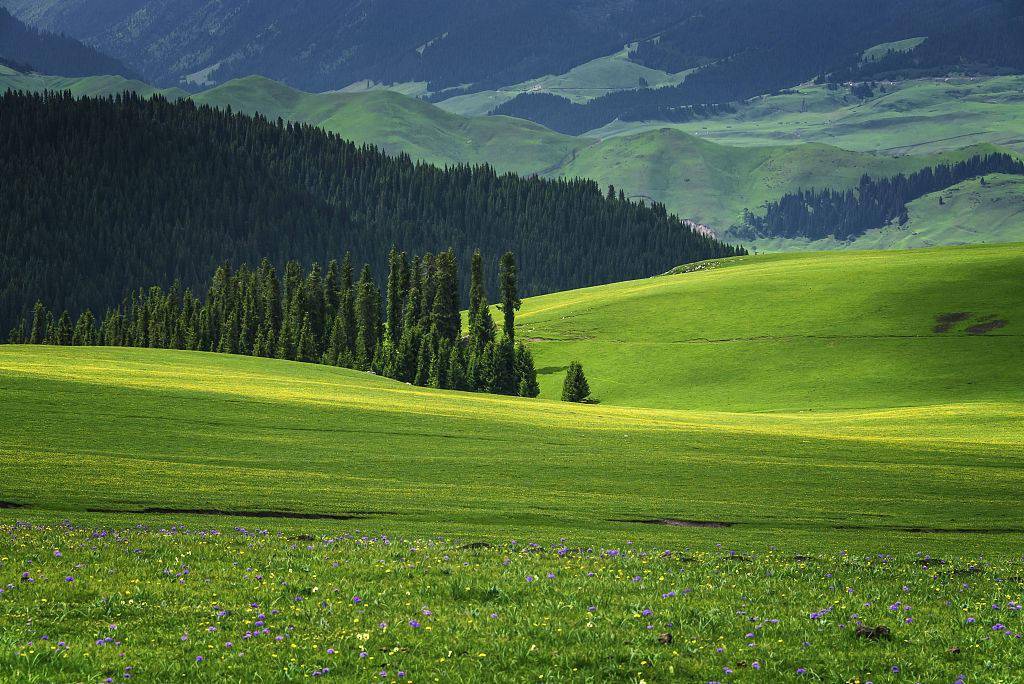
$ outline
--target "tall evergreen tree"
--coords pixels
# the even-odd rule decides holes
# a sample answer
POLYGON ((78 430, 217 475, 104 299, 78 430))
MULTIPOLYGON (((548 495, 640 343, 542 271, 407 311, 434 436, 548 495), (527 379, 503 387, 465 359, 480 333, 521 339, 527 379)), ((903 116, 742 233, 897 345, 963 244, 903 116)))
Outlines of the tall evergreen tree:
POLYGON ((540 391, 535 367, 532 354, 529 350, 522 342, 518 342, 516 346, 515 367, 516 375, 518 379, 518 387, 517 392, 519 396, 526 397, 535 397, 539 395, 540 391))
POLYGON ((434 298, 431 315, 431 329, 433 334, 440 339, 452 342, 458 340, 461 335, 461 314, 459 308, 457 266, 454 251, 451 249, 437 254, 434 265, 434 298))
POLYGON ((403 266, 404 253, 400 256, 398 251, 393 245, 388 257, 389 269, 388 273, 386 297, 386 334, 393 347, 397 348, 401 335, 401 329, 403 317, 402 294, 403 266))
POLYGON ((356 336, 355 361, 358 368, 365 369, 369 368, 376 354, 381 324, 379 307, 380 298, 379 293, 373 281, 369 266, 365 265, 359 280, 355 285, 356 295, 355 307, 356 321, 356 336))
POLYGON ((499 265, 499 277, 501 296, 501 302, 500 307, 504 316, 504 326, 503 331, 506 338, 514 342, 514 334, 515 312, 521 307, 521 300, 519 296, 518 279, 515 257, 512 252, 506 252, 501 258, 499 265))
POLYGON ((470 286, 468 308, 468 320, 470 332, 475 328, 476 316, 480 308, 480 302, 487 299, 486 289, 484 278, 482 256, 480 250, 476 249, 472 255, 470 275, 470 286))
POLYGON ((41 301, 37 301, 34 306, 31 327, 29 337, 29 344, 43 344, 46 335, 47 315, 47 310, 41 301))

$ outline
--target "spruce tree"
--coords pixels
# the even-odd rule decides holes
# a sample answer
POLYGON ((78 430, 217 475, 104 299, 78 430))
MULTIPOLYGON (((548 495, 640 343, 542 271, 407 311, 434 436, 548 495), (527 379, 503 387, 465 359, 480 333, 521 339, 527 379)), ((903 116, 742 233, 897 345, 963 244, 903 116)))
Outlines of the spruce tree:
POLYGON ((26 321, 24 317, 22 317, 9 333, 9 344, 22 344, 26 342, 26 335, 25 331, 26 325, 26 321))
POLYGON ((361 369, 369 369, 376 353, 381 324, 380 315, 380 295, 373 281, 369 265, 365 265, 363 269, 359 280, 355 286, 356 294, 355 310, 356 316, 356 345, 355 352, 356 366, 361 369))
POLYGON ((72 341, 73 329, 69 312, 64 309, 56 325, 56 331, 53 337, 53 344, 62 345, 70 345, 72 341))
POLYGON ((298 342, 296 352, 296 361, 312 362, 318 360, 315 341, 315 335, 312 326, 310 313, 306 312, 303 317, 298 338, 298 342))
POLYGON ((518 278, 515 258, 513 252, 506 252, 501 258, 499 264, 499 277, 501 297, 501 303, 500 307, 504 315, 504 335, 509 341, 514 341, 514 331, 515 313, 521 305, 518 288, 518 278))
POLYGON ((468 322, 470 331, 474 330, 478 310, 479 312, 481 300, 487 300, 486 289, 484 278, 482 258, 480 250, 476 249, 472 255, 470 279, 470 284, 468 308, 468 322))
POLYGON ((532 355, 528 348, 520 341, 516 346, 516 356, 515 360, 516 372, 518 379, 518 395, 524 397, 535 397, 539 395, 540 389, 538 384, 536 371, 532 355))
POLYGON ((452 345, 450 341, 444 338, 438 338, 435 349, 432 355, 429 373, 428 386, 439 389, 445 389, 449 388, 448 370, 449 370, 452 345))
POLYGON ((584 402, 590 395, 590 389, 581 364, 577 360, 570 363, 563 385, 562 401, 571 402, 584 402))
POLYGON ((402 294, 403 266, 404 253, 400 256, 396 248, 392 247, 388 257, 389 268, 386 292, 386 335, 393 348, 397 348, 401 337, 401 329, 403 318, 402 294))
POLYGON ((449 249, 437 255, 434 262, 434 298, 431 313, 431 329, 437 338, 451 342, 458 340, 461 335, 461 314, 459 308, 457 264, 453 249, 449 249))
POLYGON ((414 377, 413 384, 420 386, 427 386, 429 382, 430 372, 430 368, 432 360, 431 346, 428 339, 424 337, 421 341, 418 352, 416 372, 414 377))
POLYGON ((463 391, 471 389, 468 384, 464 353, 464 346, 456 344, 451 347, 448 370, 448 385, 450 389, 463 391))
POLYGON ((80 316, 74 328, 72 339, 72 344, 78 346, 91 346, 95 344, 95 320, 91 310, 86 309, 80 316))
POLYGON ((516 395, 518 391, 518 380, 516 376, 515 351, 514 345, 511 339, 506 337, 493 346, 492 379, 490 383, 490 391, 497 394, 516 395))
POLYGON ((31 344, 43 344, 46 334, 47 316, 48 312, 41 301, 37 301, 34 306, 32 322, 28 342, 31 344))

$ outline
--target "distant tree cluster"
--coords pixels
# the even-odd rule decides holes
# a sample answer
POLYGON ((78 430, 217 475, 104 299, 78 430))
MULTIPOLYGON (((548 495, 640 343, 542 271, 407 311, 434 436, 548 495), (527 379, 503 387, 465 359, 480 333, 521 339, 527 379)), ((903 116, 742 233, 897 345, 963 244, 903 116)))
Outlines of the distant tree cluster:
POLYGON ((750 237, 801 237, 816 239, 832 236, 838 239, 849 239, 874 228, 880 228, 895 219, 906 222, 907 203, 927 194, 944 189, 968 179, 990 173, 1024 174, 1024 163, 1007 154, 996 153, 983 156, 977 155, 960 162, 929 167, 908 175, 899 174, 891 178, 873 179, 864 174, 857 188, 844 191, 808 189, 786 194, 780 200, 767 203, 764 216, 758 216, 745 209, 743 224, 737 231, 750 237))
POLYGON ((457 261, 453 250, 409 258, 393 248, 388 256, 389 270, 384 291, 375 282, 368 264, 355 280, 350 254, 323 269, 315 261, 307 272, 294 260, 287 262, 282 279, 267 258, 254 270, 244 264, 235 270, 227 263, 217 268, 203 298, 176 281, 167 291, 156 285, 136 292, 98 319, 88 308, 74 320, 66 309, 57 316, 38 300, 30 320, 23 320, 9 333, 11 343, 118 346, 211 351, 325 364, 370 371, 418 386, 534 397, 540 393, 530 349, 515 340, 515 313, 521 305, 516 262, 512 252, 502 255, 499 265, 501 332, 490 313, 482 255, 476 250, 472 257, 468 332, 463 334, 457 261))
POLYGON ((527 295, 649 276, 686 262, 740 254, 743 250, 694 232, 662 205, 646 206, 619 196, 606 197, 592 180, 552 180, 497 173, 490 167, 462 165, 443 169, 349 142, 318 128, 222 111, 187 101, 174 102, 127 93, 115 98, 75 98, 66 93, 25 94, 9 92, 0 96, 0 327, 7 330, 39 297, 75 315, 87 308, 97 311, 118 303, 137 282, 169 286, 176 279, 196 289, 220 263, 256 263, 265 256, 279 269, 292 257, 306 264, 323 255, 351 252, 356 262, 368 262, 376 278, 387 272, 387 247, 398 243, 419 254, 452 246, 463 264, 469 263, 473 247, 495 255, 511 249, 524 261, 519 288, 527 295))
POLYGON ((41 31, 26 25, 10 14, 4 7, 0 6, 0 63, 5 63, 18 71, 37 70, 42 73, 69 76, 105 75, 116 74, 134 78, 135 73, 118 60, 102 53, 68 36, 41 31))

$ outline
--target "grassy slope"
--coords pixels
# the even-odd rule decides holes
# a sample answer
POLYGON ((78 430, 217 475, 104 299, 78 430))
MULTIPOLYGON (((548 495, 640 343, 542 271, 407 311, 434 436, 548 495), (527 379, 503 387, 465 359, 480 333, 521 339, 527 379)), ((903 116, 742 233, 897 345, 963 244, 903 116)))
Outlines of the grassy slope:
POLYGON ((78 77, 51 76, 38 74, 23 74, 0 65, 0 92, 9 89, 33 92, 70 90, 74 96, 105 96, 128 91, 136 92, 145 97, 160 94, 173 99, 187 96, 186 92, 178 88, 160 89, 143 82, 114 75, 78 77))
MULTIPOLYGON (((901 410, 951 402, 1020 402, 1024 375, 1020 364, 1024 331, 1024 298, 1019 297, 1024 268, 1024 245, 1009 245, 884 252, 855 252, 747 257, 724 261, 719 268, 530 298, 518 318, 522 336, 545 339, 533 345, 539 369, 561 368, 574 358, 583 362, 597 397, 611 403, 665 408, 740 411, 901 410), (981 337, 963 333, 967 322, 944 334, 933 333, 936 315, 969 311, 976 317, 993 314, 1008 324, 981 337)), ((542 396, 556 396, 562 373, 542 376, 542 396)))
POLYGON ((926 37, 914 37, 896 41, 880 44, 866 50, 862 54, 861 59, 866 62, 883 58, 890 50, 896 52, 909 52, 926 40, 926 37))
POLYGON ((1024 484, 1021 300, 1010 295, 1024 270, 1024 246, 1000 246, 884 254, 866 253, 750 258, 716 269, 537 298, 525 302, 519 335, 580 339, 532 343, 549 397, 569 359, 580 358, 603 405, 589 406, 425 390, 346 370, 243 357, 155 350, 0 347, 0 466, 6 475, 0 498, 44 509, 13 512, 20 518, 93 508, 149 507, 375 512, 359 526, 417 533, 455 532, 504 537, 521 533, 549 539, 568 533, 592 539, 725 539, 748 544, 787 543, 807 548, 875 548, 883 537, 888 548, 998 549, 1015 538, 990 535, 915 535, 892 532, 891 527, 1002 528, 1019 526, 1024 503, 1016 494, 1024 484), (1010 324, 985 336, 931 333, 934 314, 960 310, 1001 314, 1010 324), (743 523, 726 531, 654 527, 609 521, 662 516, 743 523), (852 524, 869 530, 836 529, 852 524))
POLYGON ((908 204, 909 221, 903 226, 894 223, 881 229, 872 230, 852 241, 839 241, 832 239, 809 241, 781 239, 768 239, 749 241, 747 246, 763 251, 798 250, 818 251, 828 249, 902 249, 948 245, 1024 241, 1024 177, 994 174, 987 177, 985 186, 981 185, 980 179, 971 179, 940 192, 930 194, 908 204), (939 205, 939 197, 943 198, 944 204, 939 205))
POLYGON ((946 160, 955 160, 995 150, 993 146, 981 145, 938 155, 896 157, 849 151, 823 144, 785 145, 750 147, 724 146, 671 128, 665 127, 625 137, 614 137, 580 151, 574 159, 559 171, 562 175, 592 177, 602 185, 613 184, 631 194, 647 195, 666 204, 672 211, 709 225, 720 231, 740 221, 744 207, 755 210, 761 203, 802 187, 854 187, 862 174, 885 176, 912 171, 946 160))
POLYGON ((609 92, 638 88, 640 78, 646 79, 650 87, 661 87, 679 84, 688 72, 673 74, 643 66, 628 59, 627 49, 623 49, 617 53, 596 59, 578 66, 563 74, 546 76, 498 89, 457 96, 439 102, 438 106, 447 111, 467 116, 482 116, 523 92, 549 93, 561 96, 578 103, 586 102, 609 92))
MULTIPOLYGON (((889 154, 918 154, 955 149, 978 142, 989 142, 1024 151, 1024 75, 991 78, 929 79, 886 85, 888 91, 863 102, 849 96, 848 90, 830 91, 824 86, 801 86, 792 94, 759 97, 748 102, 734 115, 672 125, 681 130, 704 136, 723 144, 751 146, 821 142, 856 151, 877 151, 889 154)), ((616 122, 589 134, 595 137, 628 134, 654 127, 665 127, 663 122, 616 122)))
POLYGON ((439 164, 488 162, 502 170, 524 173, 542 172, 590 141, 556 133, 531 122, 507 117, 466 118, 446 112, 428 103, 387 90, 379 90, 361 93, 305 93, 267 79, 253 76, 232 81, 194 96, 194 101, 219 106, 231 105, 235 109, 251 113, 257 111, 271 118, 279 117, 316 125, 358 142, 372 143, 392 152, 405 152, 418 159, 439 164))

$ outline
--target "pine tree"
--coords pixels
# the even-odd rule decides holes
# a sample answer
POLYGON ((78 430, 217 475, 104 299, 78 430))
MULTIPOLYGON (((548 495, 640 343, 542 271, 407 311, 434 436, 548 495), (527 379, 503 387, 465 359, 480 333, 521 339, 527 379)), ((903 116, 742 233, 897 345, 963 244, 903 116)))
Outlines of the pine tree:
POLYGON ((95 321, 94 316, 90 310, 86 309, 80 316, 74 328, 72 339, 72 344, 78 346, 91 346, 95 344, 95 321))
POLYGON ((452 344, 448 339, 442 338, 438 338, 434 352, 431 358, 428 383, 430 387, 441 389, 445 389, 449 388, 448 369, 449 371, 452 344))
POLYGON ((22 344, 27 341, 25 335, 26 321, 24 317, 21 317, 18 322, 11 330, 9 334, 8 340, 10 344, 22 344))
POLYGON ((73 329, 69 312, 64 309, 56 325, 56 331, 53 337, 52 344, 68 346, 72 343, 73 329))
POLYGON ((504 315, 504 335, 509 341, 514 341, 514 328, 515 312, 521 307, 521 300, 518 293, 518 278, 515 258, 513 252, 506 252, 501 258, 499 265, 499 277, 501 297, 501 303, 500 307, 504 315))
POLYGON ((414 326, 404 329, 395 357, 392 377, 403 382, 413 382, 416 376, 419 345, 419 328, 414 326))
POLYGON ((312 326, 310 313, 306 312, 303 317, 298 339, 298 343, 296 351, 296 361, 312 362, 318 360, 318 357, 316 349, 315 336, 312 326))
POLYGON ((456 344, 451 347, 448 369, 448 385, 450 389, 464 391, 471 389, 468 384, 466 367, 464 357, 464 346, 456 344))
POLYGON ((457 264, 453 249, 438 253, 434 263, 434 298, 431 314, 431 324, 434 335, 439 338, 451 342, 458 340, 461 335, 461 315, 459 308, 457 269, 457 264))
POLYGON ((369 266, 365 265, 355 288, 356 292, 355 312, 356 316, 356 345, 355 352, 356 366, 361 369, 369 369, 376 354, 381 324, 380 315, 380 295, 373 281, 369 266))
POLYGON ((472 255, 470 279, 470 286, 468 308, 468 320, 469 328, 471 332, 475 329, 476 317, 479 310, 481 301, 487 299, 486 289, 483 270, 482 258, 480 250, 476 249, 472 255))
POLYGON ((516 372, 519 381, 518 386, 518 395, 522 397, 535 397, 539 395, 540 389, 538 384, 536 371, 532 355, 528 348, 520 341, 516 346, 516 356, 515 360, 516 372))
POLYGON ((47 317, 48 313, 41 301, 37 301, 34 306, 32 322, 28 342, 31 344, 43 344, 47 330, 47 317))
POLYGON ((512 340, 506 337, 493 346, 493 373, 490 385, 490 391, 497 394, 516 395, 518 391, 518 380, 516 376, 515 349, 512 340))
POLYGON ((590 395, 590 389, 581 364, 577 360, 570 363, 564 382, 562 394, 562 401, 571 402, 583 402, 587 400, 590 395))
POLYGON ((428 337, 421 340, 418 352, 416 372, 413 383, 418 386, 428 386, 430 375, 430 368, 432 361, 431 345, 428 337))
POLYGON ((388 257, 389 268, 386 295, 386 335, 393 348, 397 348, 401 337, 401 330, 403 319, 403 292, 402 285, 404 252, 400 255, 396 248, 392 247, 388 257))

